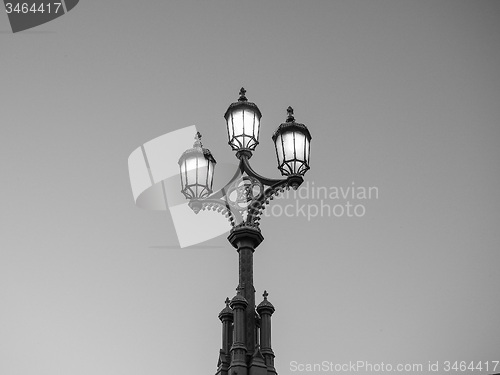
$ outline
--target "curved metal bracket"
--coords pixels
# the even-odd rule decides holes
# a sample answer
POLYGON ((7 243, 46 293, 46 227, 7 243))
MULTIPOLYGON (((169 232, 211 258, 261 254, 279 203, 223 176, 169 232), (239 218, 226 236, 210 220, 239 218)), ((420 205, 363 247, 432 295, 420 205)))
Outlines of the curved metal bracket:
POLYGON ((248 160, 250 156, 243 154, 239 156, 240 158, 240 163, 235 173, 228 183, 218 191, 203 199, 191 200, 189 205, 196 213, 202 210, 211 210, 219 212, 227 216, 233 229, 236 227, 247 226, 258 229, 260 217, 267 204, 282 192, 291 188, 296 189, 302 184, 304 178, 300 175, 291 175, 283 179, 273 179, 262 176, 252 169, 248 160))

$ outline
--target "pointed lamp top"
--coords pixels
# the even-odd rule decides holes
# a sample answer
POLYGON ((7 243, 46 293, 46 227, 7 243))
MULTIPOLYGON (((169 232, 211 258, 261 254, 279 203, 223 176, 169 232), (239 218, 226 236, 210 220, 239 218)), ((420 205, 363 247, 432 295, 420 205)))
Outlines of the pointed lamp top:
POLYGON ((200 132, 198 131, 195 135, 194 140, 195 138, 195 141, 193 147, 197 147, 201 148, 202 147, 202 143, 201 140, 202 136, 200 132))
POLYGON ((246 89, 245 91, 244 87, 241 87, 239 94, 240 95, 238 101, 247 101, 247 99, 245 95, 246 93, 246 89))
POLYGON ((294 122, 295 120, 294 115, 294 111, 292 107, 290 105, 287 109, 287 117, 286 122, 294 122))

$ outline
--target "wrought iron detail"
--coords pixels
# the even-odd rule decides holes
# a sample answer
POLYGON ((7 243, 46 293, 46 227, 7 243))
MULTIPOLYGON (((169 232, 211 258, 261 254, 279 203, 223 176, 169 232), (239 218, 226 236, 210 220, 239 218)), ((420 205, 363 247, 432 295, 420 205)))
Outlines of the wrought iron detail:
POLYGON ((259 229, 259 221, 264 210, 276 196, 278 196, 291 188, 295 189, 303 183, 303 177, 298 175, 291 175, 284 179, 270 179, 260 175, 252 169, 246 155, 242 155, 240 161, 237 171, 227 184, 223 188, 204 199, 196 200, 191 200, 190 205, 194 210, 209 210, 218 212, 226 216, 232 228, 247 227, 259 229))

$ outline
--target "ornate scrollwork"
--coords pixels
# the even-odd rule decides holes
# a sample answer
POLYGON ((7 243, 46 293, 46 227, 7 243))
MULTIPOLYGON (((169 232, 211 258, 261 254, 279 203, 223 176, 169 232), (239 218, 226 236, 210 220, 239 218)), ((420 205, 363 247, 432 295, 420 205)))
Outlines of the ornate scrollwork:
POLYGON ((243 210, 247 210, 249 206, 252 202, 260 197, 264 191, 264 188, 261 182, 256 179, 256 178, 248 176, 244 176, 239 180, 235 181, 229 188, 226 194, 228 203, 234 208, 241 211, 243 210))
POLYGON ((270 202, 276 196, 291 188, 296 189, 303 181, 302 176, 293 175, 289 176, 285 179, 269 179, 259 175, 250 167, 247 157, 243 156, 240 160, 240 164, 237 172, 229 182, 222 189, 208 197, 195 202, 191 201, 192 207, 203 210, 210 210, 219 212, 227 217, 233 229, 237 227, 248 227, 259 228, 259 222, 262 214, 265 208, 270 202))

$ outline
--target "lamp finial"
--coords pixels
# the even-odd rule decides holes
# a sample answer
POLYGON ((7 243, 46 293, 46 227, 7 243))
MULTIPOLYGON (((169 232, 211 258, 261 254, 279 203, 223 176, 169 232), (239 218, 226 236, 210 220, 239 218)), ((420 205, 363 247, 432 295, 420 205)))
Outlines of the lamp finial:
POLYGON ((227 297, 225 301, 226 307, 228 307, 230 302, 229 298, 227 297))
POLYGON ((290 105, 287 109, 287 118, 286 122, 293 122, 295 120, 294 115, 293 117, 294 111, 293 109, 290 105))
POLYGON ((194 137, 195 141, 193 147, 200 147, 200 148, 202 147, 202 143, 201 140, 202 136, 200 132, 197 132, 194 137))
POLYGON ((243 86, 240 90, 239 94, 240 96, 238 100, 239 101, 247 101, 247 99, 245 95, 246 93, 246 91, 243 86))
POLYGON ((264 300, 267 300, 267 296, 269 295, 266 290, 265 290, 263 294, 264 300))

